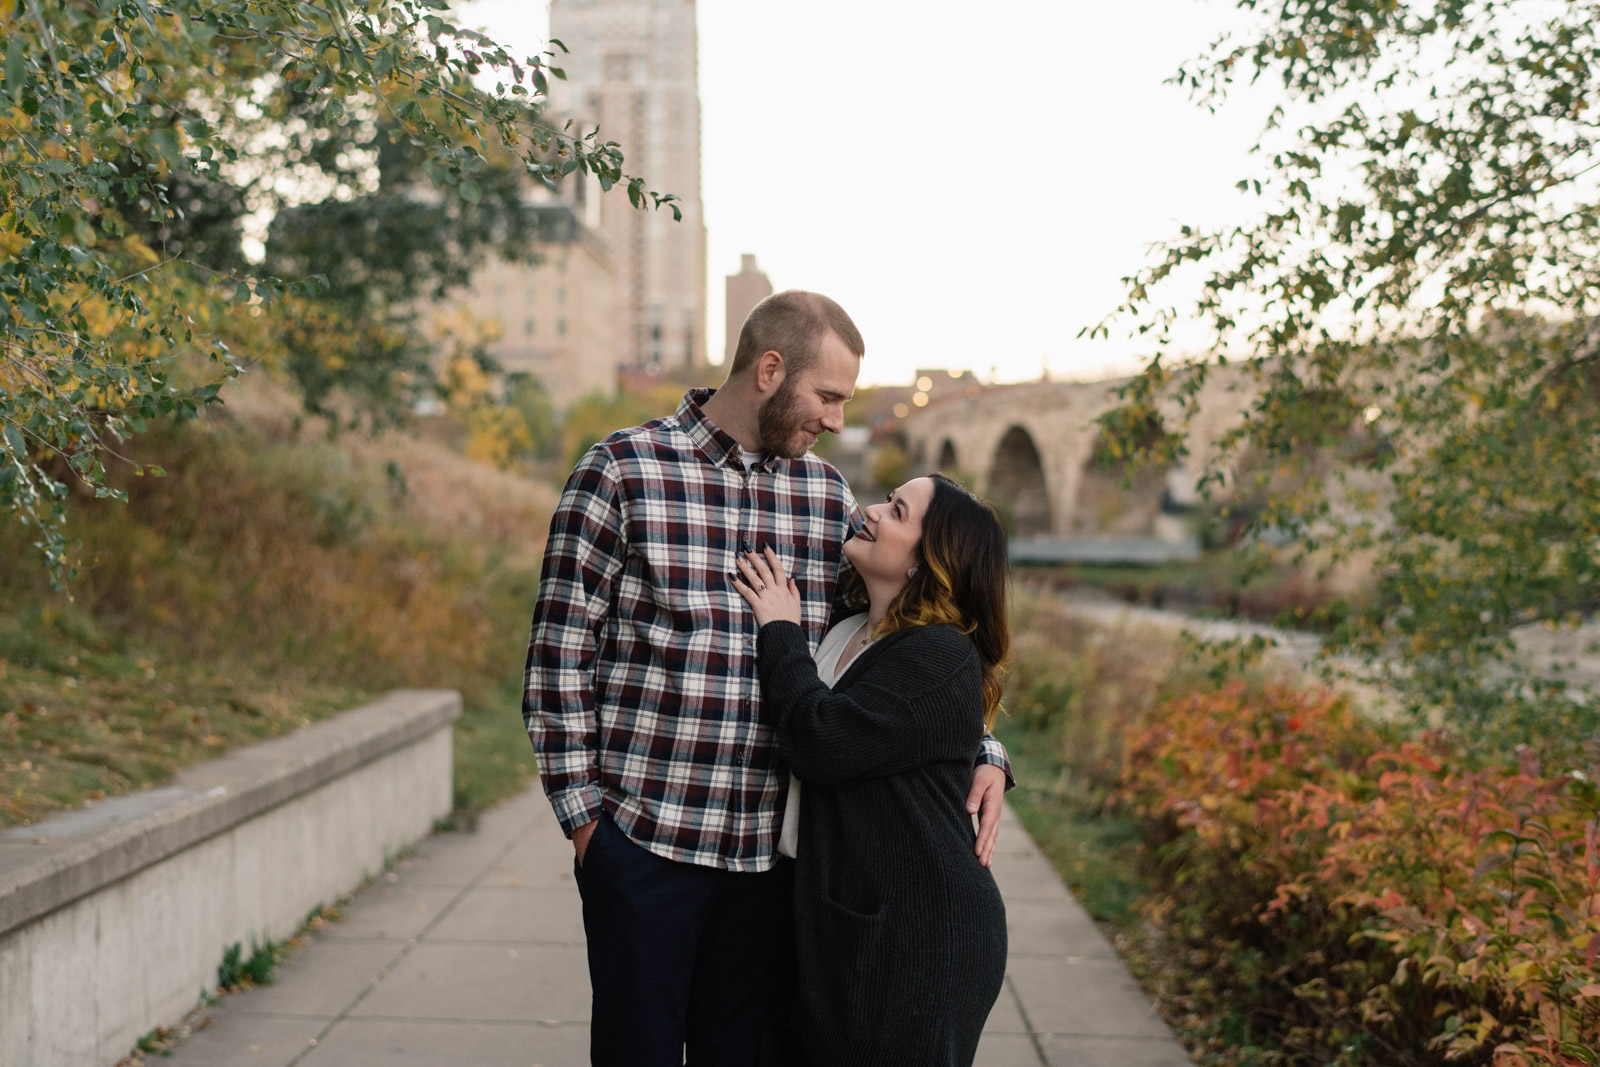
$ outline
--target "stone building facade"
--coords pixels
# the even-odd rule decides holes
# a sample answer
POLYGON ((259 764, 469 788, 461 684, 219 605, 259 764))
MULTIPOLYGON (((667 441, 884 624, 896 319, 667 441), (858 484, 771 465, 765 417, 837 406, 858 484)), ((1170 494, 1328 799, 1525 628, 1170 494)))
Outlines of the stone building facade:
POLYGON ((600 197, 598 231, 611 253, 617 276, 617 359, 626 366, 670 370, 701 367, 706 364, 706 233, 701 198, 701 157, 695 0, 550 0, 550 35, 571 50, 559 59, 567 78, 552 84, 552 105, 587 130, 598 124, 602 139, 620 144, 627 173, 644 177, 653 189, 678 195, 683 220, 675 223, 669 210, 635 210, 621 190, 600 197))
POLYGON ((736 351, 740 331, 746 318, 760 301, 774 292, 769 278, 756 266, 756 257, 752 254, 743 254, 741 258, 740 273, 725 277, 725 338, 724 365, 730 367, 736 351))
POLYGON ((581 203, 556 201, 540 205, 539 263, 511 263, 494 257, 474 273, 470 286, 433 309, 436 324, 461 313, 490 333, 486 351, 507 374, 524 373, 540 380, 558 414, 589 393, 615 394, 618 382, 617 277, 614 262, 602 240, 580 220, 581 203))

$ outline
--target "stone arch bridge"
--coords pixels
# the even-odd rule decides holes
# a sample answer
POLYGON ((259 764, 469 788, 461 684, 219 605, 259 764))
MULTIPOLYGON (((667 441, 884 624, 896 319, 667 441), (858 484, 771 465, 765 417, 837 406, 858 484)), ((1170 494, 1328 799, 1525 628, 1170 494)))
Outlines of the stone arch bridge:
MULTIPOLYGON (((1182 467, 1169 471, 1144 470, 1125 490, 1122 470, 1103 470, 1096 461, 1097 417, 1117 404, 1115 391, 1126 379, 1086 383, 1037 382, 991 387, 954 387, 902 422, 914 469, 960 472, 1010 520, 1016 539, 1144 538, 1185 536, 1185 525, 1176 517, 1198 502, 1196 486, 1213 445, 1238 419, 1250 398, 1240 373, 1213 367, 1200 398, 1200 412, 1190 425, 1189 454, 1182 467)), ((1162 413, 1171 425, 1176 419, 1176 408, 1162 413)))

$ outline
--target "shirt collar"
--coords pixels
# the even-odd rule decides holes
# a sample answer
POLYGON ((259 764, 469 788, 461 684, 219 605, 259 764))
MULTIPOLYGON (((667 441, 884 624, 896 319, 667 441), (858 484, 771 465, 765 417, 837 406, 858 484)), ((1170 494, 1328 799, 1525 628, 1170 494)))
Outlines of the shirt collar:
MULTIPOLYGON (((679 423, 695 445, 715 466, 726 465, 743 471, 743 451, 738 442, 706 416, 702 406, 716 391, 710 388, 695 388, 685 393, 676 413, 679 423)), ((774 468, 779 457, 767 452, 752 468, 769 474, 774 468)))

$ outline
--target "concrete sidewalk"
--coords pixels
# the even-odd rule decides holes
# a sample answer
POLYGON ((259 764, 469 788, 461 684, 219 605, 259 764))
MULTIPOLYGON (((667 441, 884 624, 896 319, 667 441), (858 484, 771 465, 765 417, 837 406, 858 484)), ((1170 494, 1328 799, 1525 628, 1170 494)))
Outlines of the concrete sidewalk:
MULTIPOLYGON (((589 994, 579 899, 571 873, 571 849, 537 788, 484 815, 477 833, 435 835, 350 904, 343 920, 324 929, 279 967, 276 984, 225 998, 190 1021, 196 1027, 166 1062, 178 1067, 349 1067, 462 1064, 478 1067, 578 1067, 587 1063, 589 994)), ((984 1067, 1181 1067, 1190 1062, 1118 958, 1007 809, 994 868, 1009 911, 1010 953, 1006 986, 990 1017, 977 1062, 984 1067)))

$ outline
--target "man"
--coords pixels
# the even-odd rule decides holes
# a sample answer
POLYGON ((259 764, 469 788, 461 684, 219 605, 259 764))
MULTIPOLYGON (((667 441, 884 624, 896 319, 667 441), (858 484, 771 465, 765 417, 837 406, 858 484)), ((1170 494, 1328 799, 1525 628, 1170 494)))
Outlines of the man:
MULTIPOLYGON (((808 452, 823 432, 840 432, 865 348, 858 330, 839 304, 818 294, 790 289, 764 299, 745 321, 728 378, 719 390, 690 390, 674 415, 613 434, 587 453, 570 476, 552 522, 530 640, 523 710, 547 795, 574 846, 593 990, 591 1062, 602 1067, 678 1067, 686 1046, 693 1065, 754 1065, 773 994, 790 963, 790 862, 775 853, 787 778, 765 719, 755 667, 756 621, 732 586, 735 554, 771 545, 802 587, 804 623, 814 649, 826 628, 844 541, 861 516, 839 472, 808 452)), ((1006 780, 1004 751, 988 740, 968 805, 980 814, 979 857, 990 860, 1006 780)))

